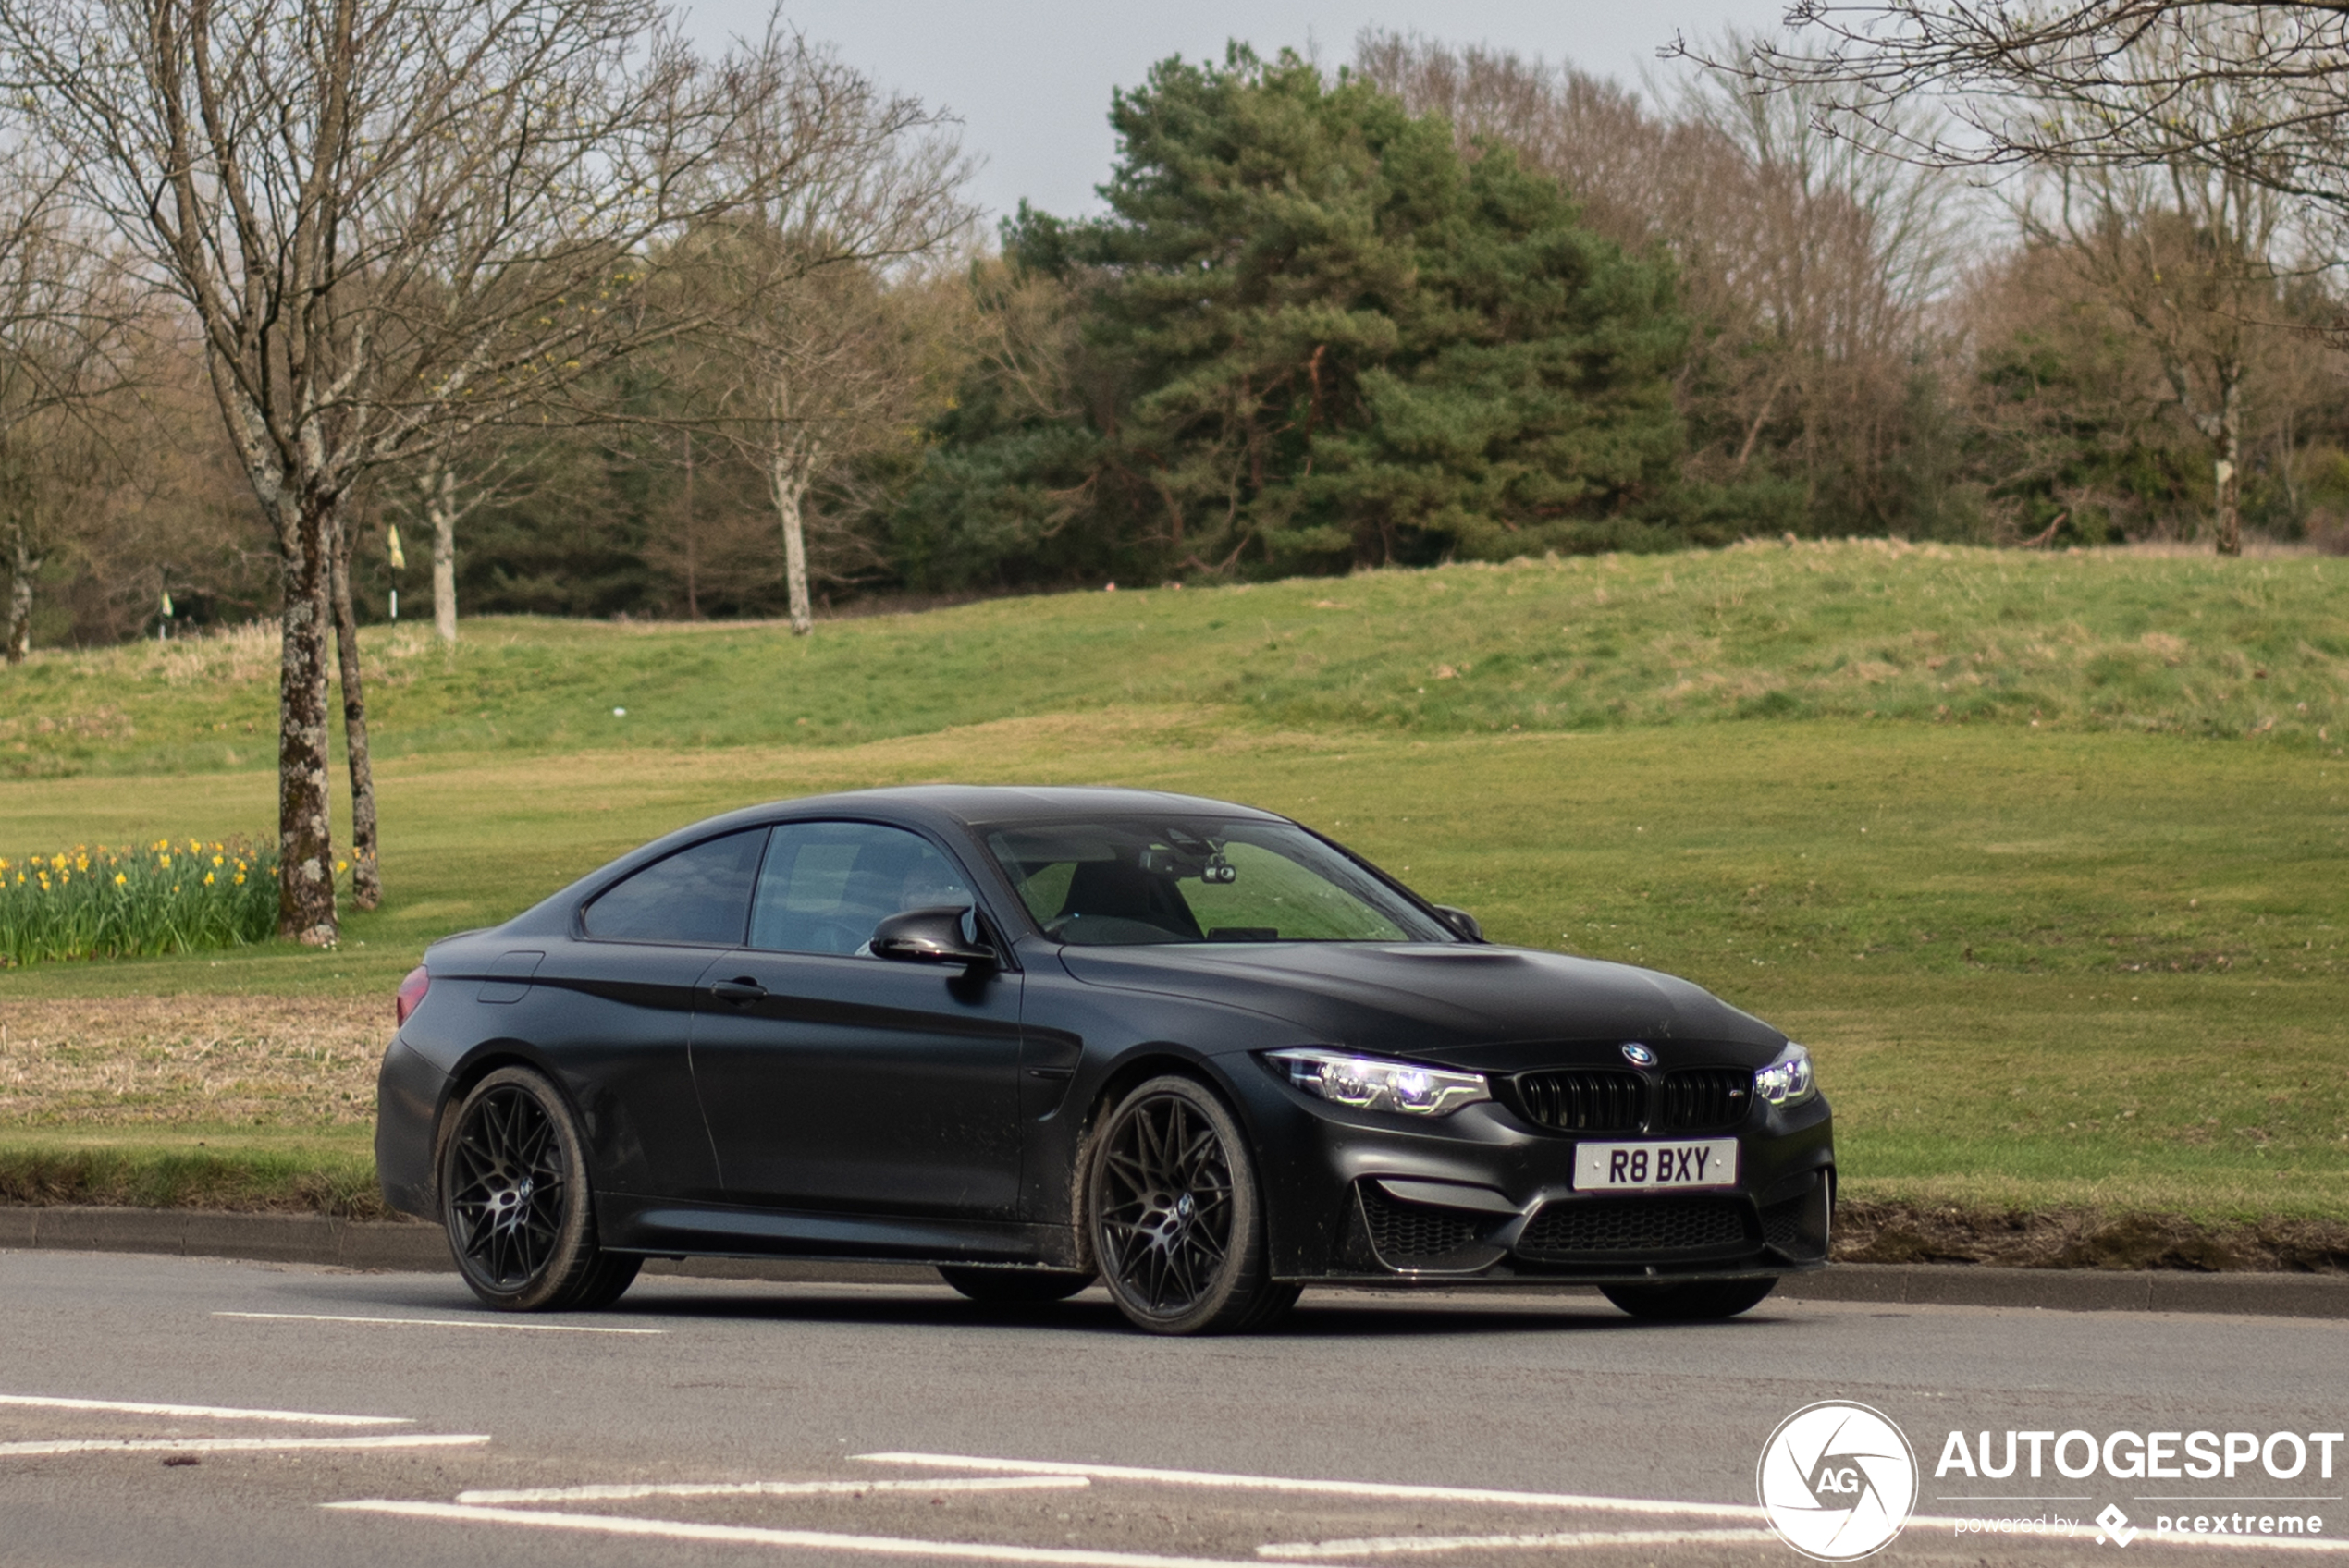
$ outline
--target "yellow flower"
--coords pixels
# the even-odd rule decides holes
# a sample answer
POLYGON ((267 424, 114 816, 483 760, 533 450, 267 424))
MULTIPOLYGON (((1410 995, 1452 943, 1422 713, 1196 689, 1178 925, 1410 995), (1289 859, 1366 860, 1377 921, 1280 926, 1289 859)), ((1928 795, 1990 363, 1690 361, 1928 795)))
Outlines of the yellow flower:
POLYGON ((176 895, 180 892, 180 888, 178 884, 174 884, 171 888, 171 892, 176 895))
POLYGON ((120 887, 126 884, 127 878, 124 874, 117 872, 113 878, 114 885, 120 887))
POLYGON ((233 877, 233 885, 240 886, 245 882, 246 877, 240 871, 233 877))
POLYGON ((77 856, 74 866, 75 870, 87 873, 89 867, 89 861, 86 853, 77 856))
POLYGON ((347 861, 338 861, 336 869, 338 875, 348 870, 351 864, 347 861))
POLYGON ((222 855, 215 853, 212 858, 212 864, 215 867, 221 866, 224 863, 224 859, 222 855))
POLYGON ((0 858, 0 873, 4 873, 10 868, 10 863, 5 858, 0 858))
POLYGON ((168 869, 171 864, 171 857, 167 854, 163 854, 158 857, 157 864, 159 869, 168 869))
POLYGON ((215 884, 215 874, 211 872, 207 872, 204 876, 203 885, 211 886, 215 884))

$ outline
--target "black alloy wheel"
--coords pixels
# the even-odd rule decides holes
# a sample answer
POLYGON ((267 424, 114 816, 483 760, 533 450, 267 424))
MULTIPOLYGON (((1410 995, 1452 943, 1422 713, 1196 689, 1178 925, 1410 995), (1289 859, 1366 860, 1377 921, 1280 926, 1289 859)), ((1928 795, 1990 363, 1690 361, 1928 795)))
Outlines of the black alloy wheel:
POLYGON ((944 1282, 970 1300, 983 1305, 1003 1306, 1040 1305, 1057 1303, 1075 1295, 1094 1282, 1090 1273, 1053 1271, 1027 1268, 995 1268, 941 1266, 937 1269, 944 1282))
POLYGON ((1261 1326, 1294 1302, 1297 1291, 1268 1278, 1262 1202, 1243 1136, 1221 1101, 1201 1084, 1169 1075, 1140 1084, 1108 1115, 1091 1145, 1087 1189, 1088 1229, 1101 1280, 1123 1313, 1139 1328, 1164 1334, 1219 1332, 1261 1326))
POLYGON ((1705 1321, 1725 1319, 1746 1312, 1769 1295, 1779 1282, 1776 1276, 1757 1279, 1681 1281, 1669 1283, 1603 1285, 1600 1292, 1612 1303, 1632 1317, 1659 1321, 1705 1321))
POLYGON ((439 1181, 441 1217, 453 1256, 468 1285, 483 1302, 504 1310, 567 1310, 600 1307, 616 1301, 636 1276, 640 1258, 603 1253, 596 1243, 582 1142, 568 1107, 546 1077, 527 1068, 506 1068, 491 1073, 472 1090, 456 1112, 443 1147, 439 1181))

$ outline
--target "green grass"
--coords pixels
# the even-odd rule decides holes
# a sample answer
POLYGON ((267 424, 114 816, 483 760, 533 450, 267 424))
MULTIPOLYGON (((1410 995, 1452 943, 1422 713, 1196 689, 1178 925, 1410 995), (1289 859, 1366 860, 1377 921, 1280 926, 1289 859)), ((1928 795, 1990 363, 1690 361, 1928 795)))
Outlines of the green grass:
MULTIPOLYGON (((1202 704, 1226 710, 1224 723, 1378 729, 1422 737, 1501 730, 1580 732, 1744 719, 1867 718, 2234 737, 2329 754, 2349 740, 2349 560, 2306 557, 2229 561, 2113 554, 2041 555, 1875 543, 1745 545, 1713 554, 1517 562, 1209 589, 1083 594, 830 623, 806 642, 743 623, 653 626, 499 619, 471 622, 453 655, 415 624, 366 633, 376 755, 388 759, 485 752, 663 751, 751 745, 830 748, 1008 717, 1126 705, 1202 704)), ((43 652, 9 676, 10 704, 0 723, 0 778, 230 772, 267 766, 274 756, 276 648, 264 628, 255 634, 79 654, 43 652)), ((0 854, 40 850, 7 832, 0 854)))
POLYGON ((65 1202, 126 1207, 317 1212, 354 1219, 387 1219, 375 1175, 370 1129, 249 1129, 194 1126, 175 1128, 169 1133, 49 1129, 11 1129, 0 1136, 0 1204, 23 1205, 65 1202))
MULTIPOLYGON (((451 655, 413 627, 368 632, 388 900, 323 954, 282 946, 0 972, 0 1030, 13 999, 179 996, 200 1019, 205 996, 384 998, 431 938, 500 920, 646 838, 721 809, 819 790, 932 779, 1116 782, 1236 798, 1293 814, 1365 850, 1433 898, 1476 910, 1495 937, 1684 973, 1815 1046, 1853 1195, 1923 1204, 2158 1210, 2211 1218, 2349 1219, 2349 561, 2034 555, 1837 545, 1401 572, 1227 589, 1079 594, 827 624, 806 642, 773 628, 476 621, 451 655)), ((220 838, 273 817, 274 646, 254 635, 33 658, 11 681, 0 734, 0 853, 166 834, 220 838)), ((0 1191, 348 1204, 364 1139, 267 1113, 229 1145, 186 1125, 0 1128, 0 1191)))
MULTIPOLYGON (((1113 781, 1235 797, 1297 815, 1367 851, 1433 897, 1476 910, 1497 938, 1626 960, 1687 974, 1812 1042, 1838 1111, 1843 1166, 1854 1195, 1921 1202, 2158 1209, 2208 1217, 2349 1218, 2349 766, 2306 749, 2152 734, 1847 721, 1426 737, 1377 729, 1276 729, 1192 707, 1039 717, 858 746, 582 753, 558 767, 502 754, 403 759, 383 772, 387 907, 351 920, 338 952, 268 948, 227 954, 40 968, 0 975, 0 1023, 9 997, 254 993, 386 996, 431 937, 499 919, 649 835, 733 805, 830 788, 939 778, 1113 781)), ((266 808, 268 775, 117 778, 100 796, 67 780, 0 784, 0 819, 53 839, 70 821, 94 834, 177 813, 196 832, 266 808)), ((113 1133, 153 1153, 187 1147, 183 1129, 113 1133)))

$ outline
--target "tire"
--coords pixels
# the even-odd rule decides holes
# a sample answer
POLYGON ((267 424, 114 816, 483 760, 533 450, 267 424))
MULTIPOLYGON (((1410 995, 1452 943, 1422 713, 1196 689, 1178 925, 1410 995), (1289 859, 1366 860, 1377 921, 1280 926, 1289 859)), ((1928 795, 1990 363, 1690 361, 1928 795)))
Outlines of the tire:
POLYGON ((1174 1335, 1237 1331, 1251 1327, 1268 1311, 1293 1304, 1295 1292, 1269 1278, 1263 1202, 1245 1138, 1230 1112, 1208 1088, 1190 1078, 1162 1075, 1136 1086, 1104 1119, 1089 1145, 1086 1164, 1086 1223, 1101 1280, 1125 1317, 1148 1332, 1174 1335))
POLYGON ((1726 1319, 1746 1312, 1768 1296, 1779 1282, 1777 1277, 1760 1279, 1691 1281, 1660 1284, 1602 1285, 1601 1292, 1617 1307, 1636 1317, 1659 1321, 1707 1321, 1726 1319))
POLYGON ((487 1305, 505 1311, 584 1310, 609 1305, 633 1282, 641 1259, 603 1253, 597 1246, 583 1144, 568 1105, 543 1073, 517 1066, 496 1071, 477 1084, 456 1110, 441 1152, 438 1186, 442 1224, 460 1271, 472 1292, 487 1305))
POLYGON ((1065 1273, 1027 1268, 983 1268, 941 1266, 938 1271, 945 1282, 965 1297, 978 1304, 1002 1306, 1041 1305, 1060 1302, 1076 1294, 1094 1281, 1088 1273, 1065 1273))
POLYGON ((1275 1328, 1285 1319, 1299 1299, 1304 1287, 1298 1283, 1275 1283, 1265 1292, 1255 1311, 1241 1327, 1241 1332, 1255 1332, 1275 1328))

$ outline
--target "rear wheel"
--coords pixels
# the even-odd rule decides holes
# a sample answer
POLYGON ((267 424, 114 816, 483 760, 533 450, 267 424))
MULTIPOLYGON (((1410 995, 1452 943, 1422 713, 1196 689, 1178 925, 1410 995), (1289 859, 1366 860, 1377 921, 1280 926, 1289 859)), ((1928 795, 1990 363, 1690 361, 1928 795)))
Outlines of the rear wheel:
POLYGON ((1775 1277, 1760 1279, 1686 1281, 1656 1284, 1602 1285, 1601 1292, 1617 1306, 1633 1317, 1660 1321, 1699 1321, 1727 1319, 1747 1311, 1767 1297, 1780 1281, 1775 1277))
POLYGON ((994 1269, 941 1266, 938 1271, 946 1283, 974 1302, 993 1305, 1046 1305, 1068 1299, 1093 1282, 1090 1274, 1056 1272, 1035 1269, 994 1269))
POLYGON ((1235 1120, 1214 1095, 1194 1080, 1168 1075, 1143 1083, 1108 1114, 1091 1145, 1087 1165, 1087 1219, 1101 1278, 1122 1312, 1140 1329, 1167 1335, 1241 1330, 1295 1302, 1295 1292, 1269 1279, 1263 1204, 1245 1140, 1235 1120))
POLYGON ((633 1282, 640 1259, 603 1253, 596 1243, 583 1144, 569 1108, 546 1076, 529 1068, 504 1068, 488 1075, 468 1094, 457 1111, 441 1156, 439 1188, 442 1222, 460 1271, 477 1297, 493 1307, 513 1311, 588 1309, 610 1305, 633 1282))

